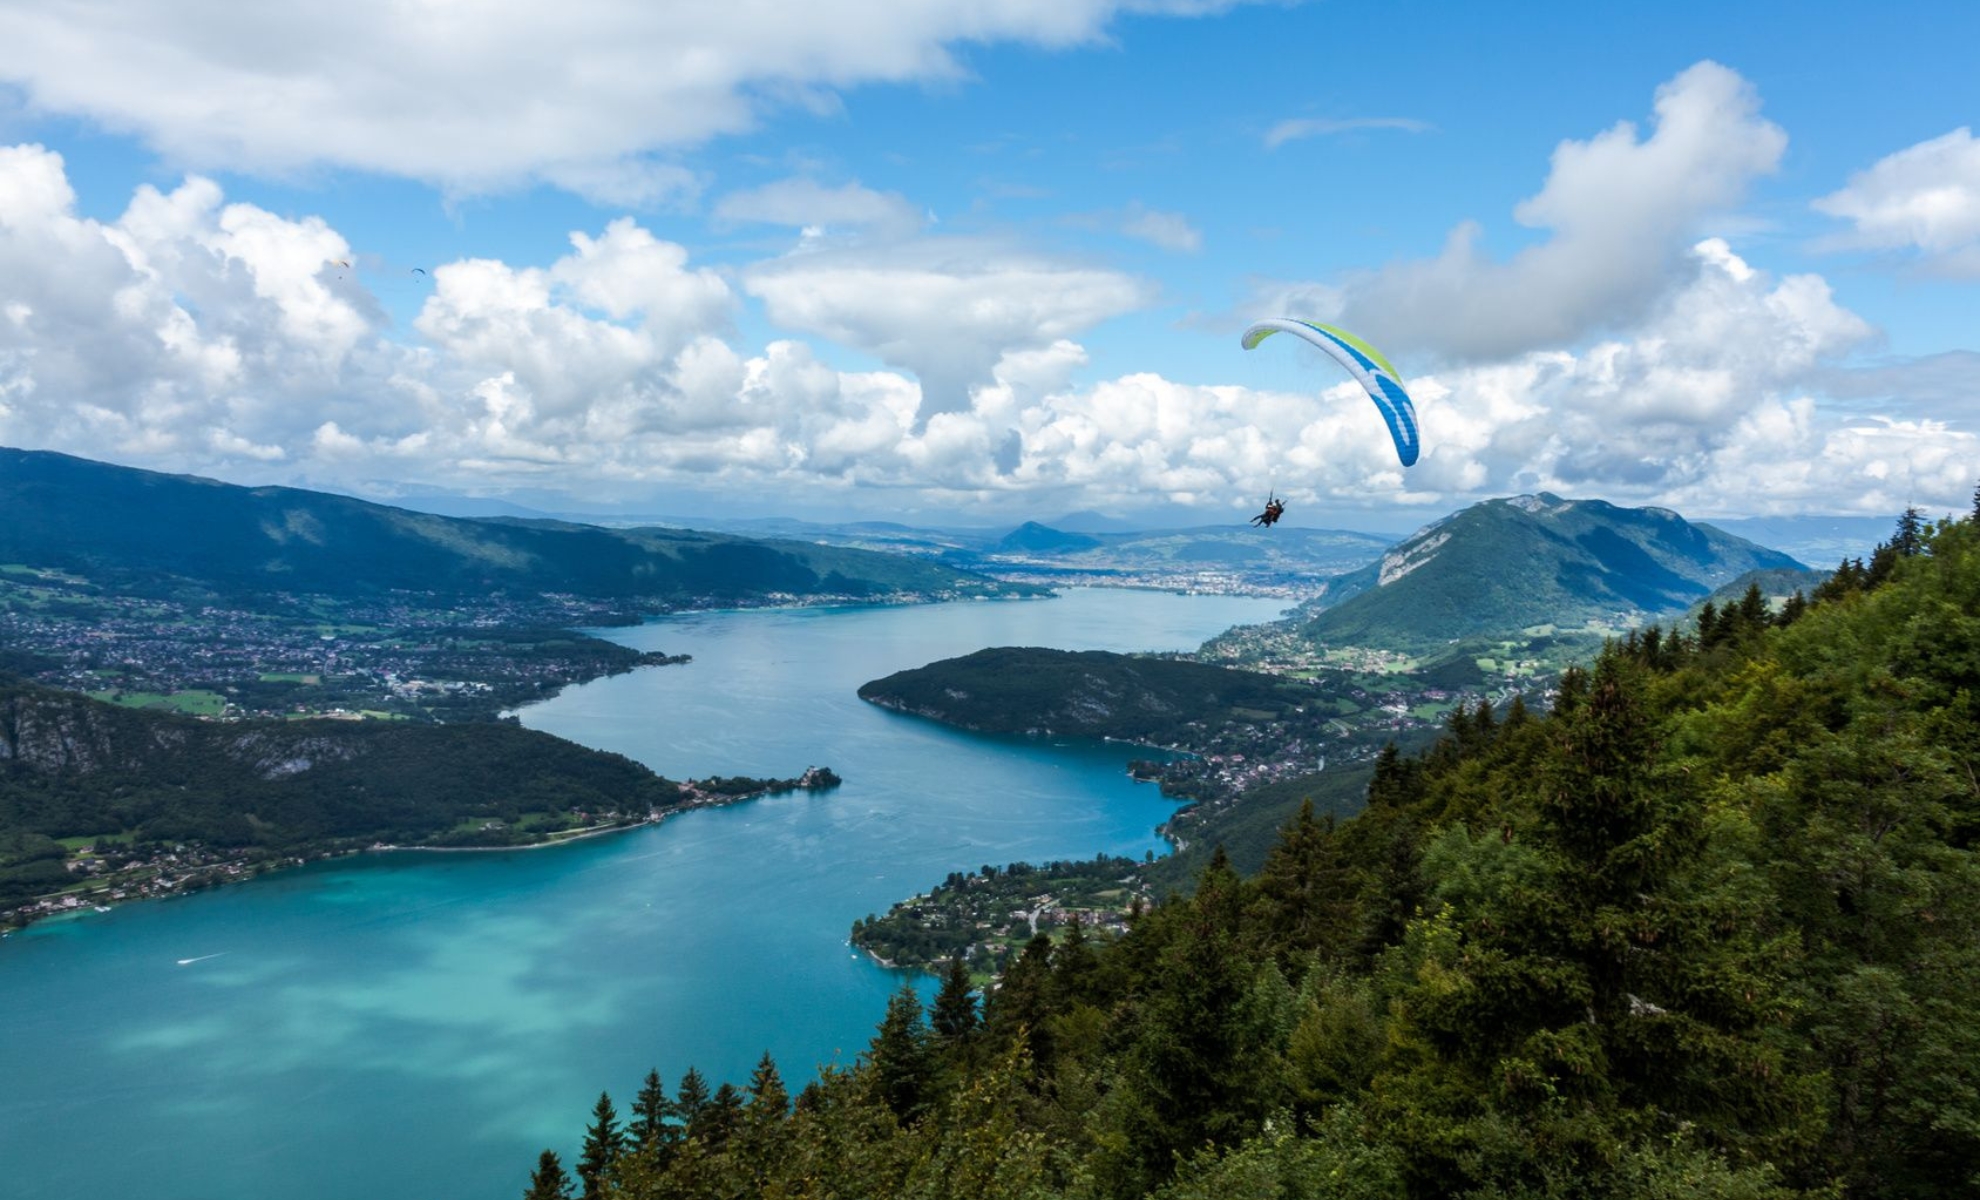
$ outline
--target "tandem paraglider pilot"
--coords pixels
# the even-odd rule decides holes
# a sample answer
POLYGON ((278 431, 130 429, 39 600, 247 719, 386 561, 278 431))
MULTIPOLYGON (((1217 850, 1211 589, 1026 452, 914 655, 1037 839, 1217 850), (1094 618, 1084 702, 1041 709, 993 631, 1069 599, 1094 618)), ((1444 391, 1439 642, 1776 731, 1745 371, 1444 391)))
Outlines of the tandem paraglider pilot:
POLYGON ((1258 526, 1270 527, 1278 521, 1285 511, 1285 504, 1274 495, 1269 500, 1262 513, 1251 519, 1251 524, 1258 526))

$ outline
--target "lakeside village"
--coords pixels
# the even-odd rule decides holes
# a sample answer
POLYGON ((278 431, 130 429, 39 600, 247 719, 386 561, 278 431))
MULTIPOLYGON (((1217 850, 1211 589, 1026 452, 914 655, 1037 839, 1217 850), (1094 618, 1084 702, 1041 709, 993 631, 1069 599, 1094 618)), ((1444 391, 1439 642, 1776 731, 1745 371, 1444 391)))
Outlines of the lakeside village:
MULTIPOLYGON (((439 595, 398 592, 358 599, 282 594, 223 600, 113 594, 82 577, 54 569, 0 565, 0 670, 125 706, 160 708, 210 719, 311 718, 433 721, 488 720, 570 685, 637 667, 686 663, 690 656, 638 651, 578 630, 635 624, 652 613, 621 602, 549 592, 524 599, 491 594, 468 603, 439 595)), ((769 593, 742 601, 726 597, 686 597, 665 604, 665 611, 871 603, 872 596, 769 593)), ((903 602, 946 598, 904 592, 888 599, 903 602)))
POLYGON ((0 567, 0 643, 10 650, 0 667, 38 682, 128 706, 166 709, 209 719, 330 717, 431 721, 482 720, 571 684, 644 665, 687 661, 685 656, 647 654, 571 631, 575 627, 626 623, 613 606, 575 596, 545 595, 526 602, 492 596, 467 609, 436 597, 401 594, 357 600, 281 595, 231 603, 105 594, 80 577, 44 570, 0 567))
POLYGON ((1076 926, 1083 936, 1116 937, 1125 933, 1133 913, 1150 903, 1149 884, 1139 876, 1137 860, 1101 855, 1090 861, 1058 861, 1036 866, 1021 861, 1002 868, 986 864, 974 873, 952 872, 941 885, 893 906, 883 918, 872 914, 854 923, 850 941, 883 967, 934 971, 953 958, 962 958, 977 986, 987 985, 1034 936, 1056 932, 1060 941, 1076 926))
POLYGON ((67 839, 71 851, 64 864, 74 879, 68 886, 0 911, 0 930, 10 931, 49 916, 108 911, 115 903, 183 895, 313 861, 363 852, 426 851, 446 852, 534 850, 665 821, 681 813, 799 791, 818 793, 838 787, 844 780, 828 766, 812 766, 793 779, 768 779, 714 776, 680 783, 675 802, 642 812, 576 811, 553 818, 541 813, 512 824, 492 818, 467 821, 435 843, 417 845, 357 844, 342 840, 325 842, 301 852, 276 852, 260 847, 215 847, 196 842, 134 844, 118 838, 67 839))

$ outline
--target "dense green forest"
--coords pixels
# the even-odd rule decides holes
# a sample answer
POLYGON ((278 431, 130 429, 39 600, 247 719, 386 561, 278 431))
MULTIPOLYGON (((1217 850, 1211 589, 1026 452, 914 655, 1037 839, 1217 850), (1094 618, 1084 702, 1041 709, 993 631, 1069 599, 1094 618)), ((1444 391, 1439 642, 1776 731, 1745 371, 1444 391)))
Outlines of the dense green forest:
POLYGON ((652 1073, 623 1126, 609 1096, 601 1096, 576 1163, 545 1152, 526 1195, 1042 1198, 1636 1198, 1942 1197, 1980 1193, 1980 750, 1980 523, 1922 529, 1914 519, 1868 563, 1848 563, 1806 603, 1714 606, 1688 631, 1632 634, 1562 680, 1552 712, 1465 710, 1426 753, 1383 755, 1360 816, 1339 823, 1304 810, 1284 827, 1254 878, 1213 855, 1190 894, 1147 909, 1117 941, 1034 938, 979 1007, 959 963, 926 1013, 911 990, 898 992, 865 1054, 806 1085, 793 1103, 767 1059, 747 1086, 715 1089, 691 1069, 673 1096, 652 1073))
POLYGON ((0 675, 0 909, 73 882, 62 839, 97 839, 105 856, 144 858, 149 848, 196 842, 211 852, 244 851, 247 857, 314 854, 377 842, 449 845, 520 845, 610 812, 641 816, 682 800, 680 788, 629 759, 505 723, 444 725, 316 720, 217 723, 167 713, 123 708, 0 675))
POLYGON ((858 696, 870 702, 985 732, 1022 733, 1045 729, 1057 733, 1165 744, 1235 723, 1287 719, 1303 708, 1328 703, 1309 685, 1260 673, 1180 660, 1093 651, 1068 651, 1031 647, 998 647, 898 672, 860 686, 858 696))

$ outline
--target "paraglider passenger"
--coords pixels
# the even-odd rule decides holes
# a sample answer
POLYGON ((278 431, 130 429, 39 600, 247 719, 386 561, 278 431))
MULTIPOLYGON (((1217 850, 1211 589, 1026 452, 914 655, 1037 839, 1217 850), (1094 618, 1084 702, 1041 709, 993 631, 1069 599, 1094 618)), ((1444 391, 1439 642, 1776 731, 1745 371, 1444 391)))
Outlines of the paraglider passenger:
POLYGON ((1262 513, 1251 519, 1251 524, 1268 527, 1274 524, 1282 516, 1285 509, 1284 503, 1275 496, 1270 498, 1262 513))

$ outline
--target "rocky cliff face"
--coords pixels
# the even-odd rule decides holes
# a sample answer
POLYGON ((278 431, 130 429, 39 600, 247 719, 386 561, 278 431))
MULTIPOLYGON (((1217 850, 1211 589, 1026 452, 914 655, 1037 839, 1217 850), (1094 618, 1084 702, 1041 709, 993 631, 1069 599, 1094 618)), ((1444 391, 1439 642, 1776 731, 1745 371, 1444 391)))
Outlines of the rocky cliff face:
MULTIPOLYGON (((142 754, 142 734, 130 727, 114 709, 82 699, 40 689, 22 689, 0 697, 0 763, 9 763, 36 773, 87 772, 135 766, 142 754)), ((166 743, 184 738, 182 731, 159 729, 155 733, 166 743)))
POLYGON ((358 739, 325 734, 318 726, 290 729, 265 725, 241 726, 204 722, 176 715, 122 709, 81 696, 32 685, 0 683, 0 769, 47 775, 151 771, 184 755, 216 756, 267 781, 293 776, 322 763, 348 761, 363 751, 358 739))

